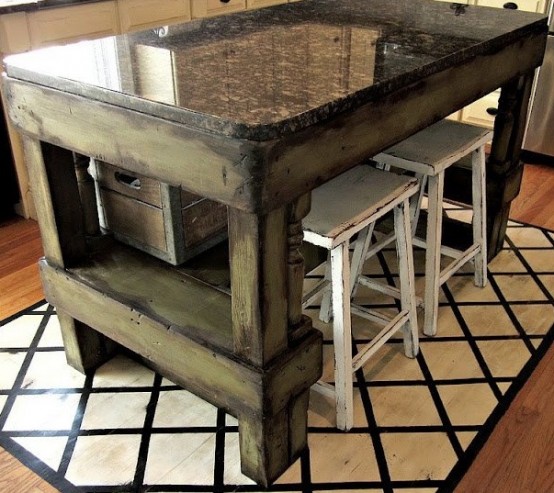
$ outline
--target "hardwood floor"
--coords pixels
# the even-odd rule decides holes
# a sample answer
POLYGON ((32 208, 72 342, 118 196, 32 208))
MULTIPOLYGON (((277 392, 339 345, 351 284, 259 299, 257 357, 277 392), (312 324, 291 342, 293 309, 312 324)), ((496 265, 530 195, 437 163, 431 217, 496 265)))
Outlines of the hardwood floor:
MULTIPOLYGON (((527 492, 546 493, 554 490, 554 414, 551 408, 554 397, 554 347, 551 348, 526 385, 516 398, 469 470, 456 489, 456 493, 482 493, 527 492)), ((43 299, 36 263, 42 253, 38 228, 35 222, 18 219, 0 223, 0 320, 43 299)), ((554 167, 527 164, 520 195, 513 204, 511 218, 554 230, 554 167)), ((0 491, 7 493, 52 493, 58 491, 41 479, 6 452, 0 448, 0 491)))

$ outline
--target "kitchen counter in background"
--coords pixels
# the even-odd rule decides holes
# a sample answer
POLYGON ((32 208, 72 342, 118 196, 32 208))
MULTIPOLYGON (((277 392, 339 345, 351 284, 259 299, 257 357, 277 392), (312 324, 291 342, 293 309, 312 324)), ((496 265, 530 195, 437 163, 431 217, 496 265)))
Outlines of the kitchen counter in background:
MULTIPOLYGON (((214 0, 113 0, 102 1, 94 0, 0 0, 0 55, 6 55, 46 46, 131 32, 167 25, 187 22, 193 19, 286 3, 288 0, 229 0, 225 2, 214 0)), ((19 136, 9 125, 10 137, 21 200, 16 210, 21 216, 36 218, 27 171, 24 163, 19 136)), ((499 91, 494 91, 452 115, 453 119, 484 126, 492 127, 497 106, 499 91)), ((547 0, 517 0, 517 5, 520 10, 544 13, 547 0)), ((467 4, 464 8, 473 9, 478 6, 503 8, 506 0, 461 0, 458 5, 467 4)))

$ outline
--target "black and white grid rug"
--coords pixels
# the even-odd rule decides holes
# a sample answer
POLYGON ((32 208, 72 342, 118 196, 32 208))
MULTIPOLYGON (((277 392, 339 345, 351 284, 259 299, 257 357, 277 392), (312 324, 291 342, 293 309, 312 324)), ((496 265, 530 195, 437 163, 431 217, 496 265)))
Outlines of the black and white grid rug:
MULTIPOLYGON (((470 270, 459 272, 442 288, 438 335, 434 338, 421 337, 421 352, 415 361, 403 356, 400 339, 392 339, 356 375, 354 428, 348 434, 335 429, 333 403, 312 391, 309 415, 309 449, 270 489, 277 491, 344 491, 423 493, 452 490, 552 341, 554 322, 554 232, 510 222, 505 247, 489 266, 489 283, 484 289, 474 287, 470 270)), ((62 492, 153 492, 260 491, 259 487, 240 473, 237 421, 123 354, 118 356, 87 378, 66 365, 55 309, 43 302, 0 323, 0 445, 62 492)), ((393 279, 397 273, 392 251, 365 265, 368 274, 393 279)), ((330 326, 317 321, 317 306, 306 311, 326 336, 324 378, 333 382, 330 326)), ((368 341, 374 330, 366 320, 353 318, 354 337, 357 342, 368 341)), ((358 301, 387 309, 394 306, 391 300, 359 290, 358 301)), ((422 281, 422 252, 415 252, 419 285, 422 281)))

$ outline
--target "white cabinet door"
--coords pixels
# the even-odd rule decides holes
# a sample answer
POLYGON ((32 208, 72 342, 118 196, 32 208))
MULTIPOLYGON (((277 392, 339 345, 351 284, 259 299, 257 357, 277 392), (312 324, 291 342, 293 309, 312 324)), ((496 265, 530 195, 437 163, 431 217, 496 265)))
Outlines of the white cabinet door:
POLYGON ((117 34, 119 30, 116 2, 109 1, 66 7, 61 7, 42 10, 29 13, 28 23, 32 48, 84 39, 95 38, 117 34))
POLYGON ((247 9, 246 8, 246 0, 192 0, 191 8, 192 6, 192 18, 199 18, 213 16, 247 9))
POLYGON ((498 8, 506 8, 505 5, 509 5, 517 7, 518 10, 533 12, 544 12, 545 3, 544 0, 479 0, 475 0, 475 4, 479 6, 493 7, 498 8))
POLYGON ((190 7, 190 0, 118 0, 119 15, 122 32, 127 32, 183 22, 191 20, 190 7))

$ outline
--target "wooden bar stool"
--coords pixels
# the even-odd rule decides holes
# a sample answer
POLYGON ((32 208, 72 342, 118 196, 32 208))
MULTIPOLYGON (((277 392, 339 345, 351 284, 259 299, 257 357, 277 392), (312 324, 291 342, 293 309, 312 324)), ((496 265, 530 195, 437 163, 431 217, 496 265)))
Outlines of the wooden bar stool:
MULTIPOLYGON (((414 237, 413 244, 426 248, 425 267, 425 291, 424 298, 425 314, 423 332, 431 337, 437 333, 438 304, 440 286, 445 282, 468 261, 473 260, 475 285, 482 287, 486 285, 487 279, 486 212, 485 150, 484 145, 492 139, 492 131, 479 127, 448 120, 442 120, 381 153, 373 158, 376 162, 414 172, 421 181, 421 192, 418 200, 412 205, 412 227, 414 232, 418 217, 426 181, 428 200, 428 220, 425 241, 414 237), (463 159, 472 168, 473 242, 466 250, 462 251, 442 246, 442 209, 445 169, 463 159), (440 267, 441 254, 453 259, 442 271, 440 267)), ((386 240, 375 248, 382 248, 386 240)), ((376 253, 374 248, 367 256, 376 253)))
MULTIPOLYGON (((329 250, 331 267, 330 283, 334 310, 333 327, 335 369, 335 387, 318 381, 318 389, 334 396, 336 404, 337 428, 344 430, 350 429, 353 424, 353 373, 363 365, 393 334, 402 328, 405 355, 413 359, 419 351, 413 264, 412 239, 409 212, 409 200, 418 190, 418 180, 375 169, 368 165, 359 165, 312 191, 312 210, 303 221, 304 240, 329 250), (392 319, 376 311, 351 303, 352 286, 357 279, 351 279, 349 252, 350 241, 356 233, 365 234, 374 222, 390 211, 394 211, 394 218, 400 275, 401 311, 392 319), (375 338, 358 351, 356 357, 352 355, 351 312, 385 326, 375 338)), ((304 306, 308 306, 321 291, 328 288, 329 280, 325 279, 304 296, 304 306)))

